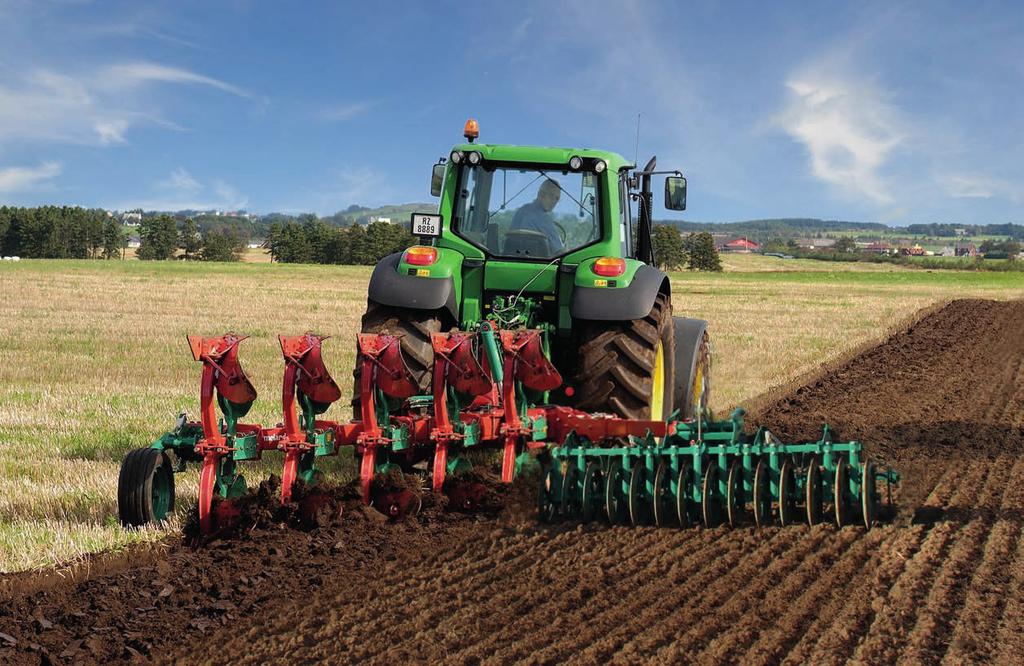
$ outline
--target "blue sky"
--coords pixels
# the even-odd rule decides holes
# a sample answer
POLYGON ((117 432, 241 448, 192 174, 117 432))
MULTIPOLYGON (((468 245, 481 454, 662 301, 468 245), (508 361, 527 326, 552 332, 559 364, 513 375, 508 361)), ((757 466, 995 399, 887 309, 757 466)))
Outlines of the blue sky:
POLYGON ((482 141, 609 148, 632 158, 637 114, 641 115, 640 159, 657 153, 661 167, 681 168, 690 180, 687 219, 712 221, 791 216, 880 221, 1024 222, 1024 3, 791 3, 563 2, 482 3, 38 2, 0 1, 0 203, 23 205, 62 203, 113 208, 232 208, 330 213, 351 205, 429 201, 429 168, 460 136, 465 118, 478 118, 482 141))

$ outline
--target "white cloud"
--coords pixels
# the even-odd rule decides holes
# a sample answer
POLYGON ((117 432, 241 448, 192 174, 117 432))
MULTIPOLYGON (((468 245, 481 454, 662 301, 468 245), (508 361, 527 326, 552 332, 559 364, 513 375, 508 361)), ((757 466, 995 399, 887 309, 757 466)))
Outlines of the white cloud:
POLYGON ((51 161, 42 163, 37 167, 11 167, 0 169, 0 193, 18 192, 34 188, 56 177, 62 172, 62 165, 58 162, 51 161))
POLYGON ((177 83, 206 85, 242 97, 252 97, 249 93, 238 87, 217 79, 186 70, 150 62, 136 62, 109 66, 100 70, 97 82, 102 86, 112 88, 125 88, 155 82, 177 83))
POLYGON ((157 181, 154 185, 155 196, 143 197, 125 201, 110 207, 117 210, 130 210, 138 208, 145 210, 170 211, 185 210, 235 210, 247 208, 248 198, 226 182, 218 179, 211 180, 209 184, 204 184, 181 166, 171 171, 167 178, 157 181))
POLYGON ((0 81, 0 143, 7 141, 56 141, 92 145, 126 144, 129 128, 141 124, 155 125, 167 128, 177 128, 174 123, 154 115, 151 110, 154 106, 151 92, 144 99, 141 94, 143 87, 161 84, 202 85, 235 95, 247 97, 248 93, 233 85, 190 71, 147 62, 112 65, 73 76, 64 73, 41 69, 30 71, 17 81, 0 81))
POLYGON ((868 84, 855 82, 840 77, 811 74, 790 80, 786 85, 790 92, 789 103, 776 120, 783 130, 806 147, 810 154, 812 174, 851 196, 865 196, 879 204, 891 203, 893 196, 879 173, 904 137, 896 112, 885 102, 881 93, 868 84))
POLYGON ((315 114, 318 119, 327 122, 342 122, 347 121, 364 114, 373 107, 374 103, 367 101, 345 103, 329 108, 322 109, 315 114))
POLYGON ((959 173, 946 176, 940 176, 938 180, 940 187, 944 187, 947 193, 952 197, 974 199, 990 199, 1000 197, 1004 197, 1016 202, 1024 200, 1024 188, 1015 185, 1008 181, 982 174, 966 173, 959 173))

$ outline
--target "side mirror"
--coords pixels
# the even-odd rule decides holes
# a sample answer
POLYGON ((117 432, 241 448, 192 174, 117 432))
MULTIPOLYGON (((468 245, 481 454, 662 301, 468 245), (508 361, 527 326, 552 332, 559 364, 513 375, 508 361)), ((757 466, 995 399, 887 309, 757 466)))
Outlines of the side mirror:
POLYGON ((686 192, 687 182, 685 177, 679 176, 670 176, 666 178, 665 185, 664 205, 667 210, 682 211, 686 209, 686 192))
POLYGON ((441 195, 446 168, 446 165, 442 163, 433 165, 431 183, 431 195, 436 197, 441 195))

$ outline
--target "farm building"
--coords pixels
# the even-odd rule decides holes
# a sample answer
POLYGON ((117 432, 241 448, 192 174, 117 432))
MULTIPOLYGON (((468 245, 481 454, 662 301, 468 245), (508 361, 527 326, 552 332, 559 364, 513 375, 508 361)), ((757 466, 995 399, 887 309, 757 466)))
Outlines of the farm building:
POLYGON ((718 249, 725 252, 745 253, 760 252, 760 244, 745 238, 741 238, 724 242, 718 249))

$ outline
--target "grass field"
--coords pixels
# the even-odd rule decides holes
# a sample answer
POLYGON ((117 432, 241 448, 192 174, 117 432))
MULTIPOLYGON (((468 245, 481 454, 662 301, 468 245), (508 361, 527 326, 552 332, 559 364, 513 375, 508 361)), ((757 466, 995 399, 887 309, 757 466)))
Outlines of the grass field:
MULTIPOLYGON (((202 264, 42 260, 0 264, 0 524, 0 571, 21 570, 66 561, 83 553, 161 537, 159 531, 128 533, 116 521, 116 486, 119 461, 127 449, 145 445, 168 427, 180 410, 196 411, 198 370, 183 339, 187 333, 213 334, 233 330, 253 336, 242 345, 242 362, 261 395, 247 420, 266 423, 278 422, 281 363, 275 335, 313 330, 336 337, 325 345, 325 361, 347 393, 354 354, 353 337, 364 306, 369 267, 305 266, 261 264, 202 264)), ((879 338, 902 318, 931 303, 958 297, 1024 298, 1023 274, 909 270, 887 265, 847 264, 734 255, 725 258, 725 274, 673 274, 673 301, 676 312, 710 320, 715 353, 713 409, 723 411, 860 343, 879 338)), ((179 478, 179 517, 194 499, 195 471, 179 478)), ((247 475, 255 481, 280 468, 277 456, 270 460, 247 475)), ((337 473, 348 473, 351 461, 344 455, 329 465, 337 473)), ((346 417, 343 404, 334 406, 327 417, 346 417)))

